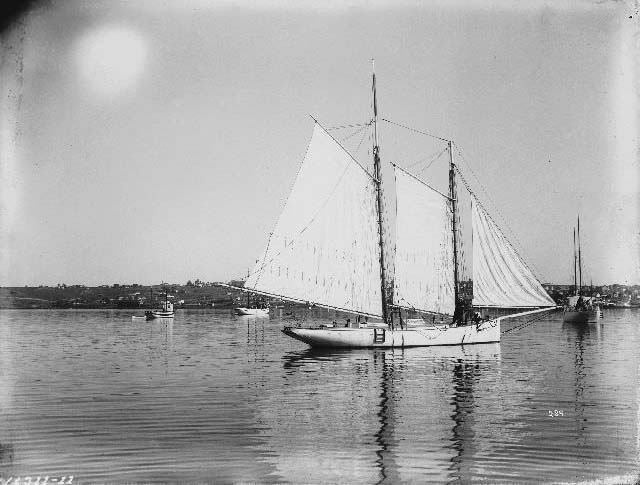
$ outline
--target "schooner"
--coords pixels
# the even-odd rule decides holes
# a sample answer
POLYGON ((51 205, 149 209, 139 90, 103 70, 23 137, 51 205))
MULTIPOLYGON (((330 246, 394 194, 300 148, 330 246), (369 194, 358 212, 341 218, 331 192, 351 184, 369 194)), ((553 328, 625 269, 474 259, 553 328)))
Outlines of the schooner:
POLYGON ((577 226, 577 253, 576 250, 576 232, 575 227, 573 233, 574 265, 574 296, 568 297, 563 310, 563 322, 580 323, 597 323, 602 317, 602 312, 598 304, 596 303, 592 293, 589 297, 583 295, 582 272, 582 256, 580 238, 580 219, 578 215, 577 226))
POLYGON ((313 134, 292 190, 264 251, 245 283, 244 290, 282 299, 347 312, 357 317, 345 324, 328 322, 313 328, 287 326, 282 331, 287 335, 316 347, 398 347, 473 344, 500 341, 501 319, 552 309, 556 305, 481 205, 474 199, 472 207, 473 255, 473 307, 528 309, 515 314, 491 319, 466 318, 460 291, 457 224, 456 171, 452 153, 452 142, 448 140, 449 160, 449 190, 446 194, 436 190, 403 168, 393 164, 395 178, 396 222, 394 260, 395 270, 391 282, 387 271, 381 187, 382 183, 375 72, 373 76, 373 171, 362 165, 315 119, 313 134), (411 320, 402 317, 405 310, 429 316, 411 320))

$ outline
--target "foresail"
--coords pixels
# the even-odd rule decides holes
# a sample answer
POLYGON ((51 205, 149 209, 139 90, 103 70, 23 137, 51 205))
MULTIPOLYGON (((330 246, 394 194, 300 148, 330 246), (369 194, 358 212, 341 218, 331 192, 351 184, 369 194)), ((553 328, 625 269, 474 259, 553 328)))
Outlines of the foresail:
POLYGON ((473 200, 472 205, 473 248, 473 306, 521 307, 540 307, 555 306, 554 302, 543 288, 531 271, 526 266, 508 241, 482 208, 473 200))
POLYGON ((289 298, 360 313, 378 316, 382 315, 379 251, 375 205, 375 187, 369 174, 350 157, 317 123, 310 144, 291 193, 265 250, 245 284, 247 288, 289 298))
POLYGON ((394 292, 394 304, 403 307, 413 308, 424 311, 448 314, 453 314, 455 306, 452 227, 451 212, 448 199, 416 179, 400 168, 395 167, 396 193, 396 234, 394 292))

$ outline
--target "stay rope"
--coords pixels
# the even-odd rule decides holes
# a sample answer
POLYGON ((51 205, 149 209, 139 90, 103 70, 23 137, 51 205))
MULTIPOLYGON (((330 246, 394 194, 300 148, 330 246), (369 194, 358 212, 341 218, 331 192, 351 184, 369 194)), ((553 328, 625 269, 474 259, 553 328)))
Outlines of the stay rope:
POLYGON ((352 124, 335 126, 327 128, 325 129, 328 131, 343 129, 350 128, 355 128, 366 127, 371 125, 372 121, 370 121, 366 123, 352 124))
POLYGON ((530 267, 526 260, 519 254, 518 250, 522 252, 523 246, 513 230, 511 228, 502 212, 498 208, 498 206, 490 195, 488 190, 484 186, 470 164, 464 156, 459 145, 454 141, 453 143, 456 147, 456 151, 477 182, 480 188, 491 205, 493 209, 500 219, 502 224, 507 230, 511 239, 507 238, 500 227, 493 218, 489 212, 480 201, 480 199, 471 189, 468 183, 465 179, 457 164, 455 169, 462 179, 466 189, 473 197, 485 213, 492 220, 507 242, 514 250, 522 262, 536 277, 540 281, 544 280, 542 273, 535 267, 530 267), (512 239, 517 244, 518 249, 511 242, 512 239))
POLYGON ((380 120, 388 123, 408 130, 413 132, 431 137, 442 141, 449 142, 450 140, 433 134, 415 129, 392 121, 384 118, 380 118, 382 119, 380 120))
MULTIPOLYGON (((530 267, 525 258, 522 257, 518 249, 511 242, 504 233, 501 228, 484 206, 476 194, 472 190, 459 168, 456 165, 455 169, 463 183, 465 188, 473 198, 484 213, 493 223, 505 242, 512 248, 515 254, 523 265, 540 281, 543 279, 539 277, 540 271, 535 271, 530 267)), ((508 231, 513 234, 513 231, 508 231)), ((520 243, 518 246, 522 246, 520 243)))

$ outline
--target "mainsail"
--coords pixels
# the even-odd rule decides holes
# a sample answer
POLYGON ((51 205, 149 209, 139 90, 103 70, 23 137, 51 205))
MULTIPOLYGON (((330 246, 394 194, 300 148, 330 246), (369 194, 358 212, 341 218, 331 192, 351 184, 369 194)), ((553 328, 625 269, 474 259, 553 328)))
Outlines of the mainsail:
POLYGON ((372 177, 320 126, 316 123, 310 144, 291 193, 265 250, 245 284, 245 288, 282 297, 374 316, 382 316, 382 305, 379 258, 380 248, 377 242, 377 222, 375 188, 372 177))
POLYGON ((422 311, 449 314, 453 314, 455 308, 452 227, 452 217, 449 199, 398 167, 394 166, 396 186, 396 244, 395 253, 394 304, 398 306, 422 311))
POLYGON ((542 307, 555 306, 554 302, 524 263, 502 233, 476 201, 472 201, 473 255, 473 305, 485 307, 542 307))

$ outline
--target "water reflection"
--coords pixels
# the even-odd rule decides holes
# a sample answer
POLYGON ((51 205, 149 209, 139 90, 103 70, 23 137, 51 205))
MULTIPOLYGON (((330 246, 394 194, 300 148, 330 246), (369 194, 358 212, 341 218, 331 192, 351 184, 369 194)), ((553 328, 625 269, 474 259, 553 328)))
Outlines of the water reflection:
POLYGON ((586 433, 585 435, 586 423, 584 397, 585 385, 584 381, 585 377, 584 356, 585 337, 590 331, 590 327, 583 325, 577 329, 577 333, 574 347, 575 355, 574 359, 575 375, 575 396, 574 409, 577 439, 577 443, 580 448, 584 448, 586 444, 586 433))
POLYGON ((0 312, 0 463, 0 477, 31 474, 36 469, 52 476, 72 473, 85 482, 347 483, 448 482, 533 483, 592 479, 638 469, 637 402, 639 312, 608 312, 604 325, 563 325, 559 314, 510 334, 500 344, 427 348, 327 351, 312 349, 281 334, 282 321, 233 317, 229 312, 178 311, 174 320, 134 323, 125 311, 0 312), (548 418, 548 409, 564 409, 564 417, 548 418))
MULTIPOLYGON (((361 456, 361 466, 365 468, 365 463, 373 461, 378 474, 370 480, 376 483, 393 483, 424 478, 425 472, 431 480, 466 480, 473 458, 475 432, 474 410, 478 406, 474 392, 474 385, 481 380, 484 369, 494 370, 500 359, 500 348, 498 344, 446 347, 395 349, 328 350, 307 348, 300 351, 286 353, 282 358, 284 377, 296 388, 299 377, 306 374, 304 382, 310 386, 307 398, 316 393, 314 375, 321 367, 325 372, 330 367, 336 380, 334 398, 337 402, 335 407, 347 415, 352 407, 363 407, 359 420, 367 425, 362 436, 358 436, 356 427, 352 440, 362 446, 369 442, 368 456, 361 456), (351 395, 355 393, 365 397, 365 401, 354 402, 351 395), (442 453, 443 448, 451 451, 442 453)), ((311 412, 303 422, 307 432, 312 435, 328 427, 328 420, 340 420, 340 416, 311 412)), ((273 435, 282 435, 282 429, 273 429, 273 435)), ((302 412, 298 411, 294 416, 298 420, 302 412)))
MULTIPOLYGON (((585 346, 591 343, 592 339, 599 340, 601 336, 600 327, 600 323, 590 324, 567 322, 563 322, 563 329, 566 333, 568 345, 573 348, 573 410, 575 427, 574 429, 576 440, 577 450, 584 450, 587 443, 587 429, 588 419, 585 412, 585 390, 586 386, 585 353, 585 346)), ((583 464, 587 462, 583 451, 579 451, 580 458, 583 464)))
POLYGON ((381 366, 381 380, 380 391, 377 415, 379 419, 380 427, 374 436, 378 448, 375 452, 377 457, 376 464, 379 470, 380 476, 378 483, 399 483, 398 467, 395 460, 392 446, 393 444, 393 436, 394 402, 396 398, 395 389, 395 382, 396 366, 401 367, 400 359, 396 362, 394 358, 396 354, 392 351, 383 351, 373 351, 374 366, 381 366))
POLYGON ((0 467, 9 466, 13 463, 14 453, 14 446, 10 443, 4 443, 0 442, 0 467))
POLYGON ((309 347, 302 350, 289 352, 282 357, 284 369, 293 369, 307 365, 313 365, 323 361, 332 361, 337 362, 345 360, 350 361, 358 360, 358 356, 368 356, 369 350, 332 349, 318 348, 313 348, 309 347))
POLYGON ((474 423, 474 417, 473 412, 476 405, 474 398, 474 383, 480 379, 481 372, 477 361, 458 359, 454 364, 452 373, 454 393, 451 400, 454 410, 452 416, 454 423, 452 430, 453 438, 453 447, 457 454, 451 460, 451 479, 461 482, 468 474, 468 470, 463 469, 471 462, 473 457, 474 423))

